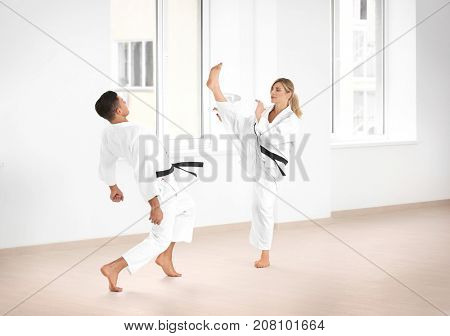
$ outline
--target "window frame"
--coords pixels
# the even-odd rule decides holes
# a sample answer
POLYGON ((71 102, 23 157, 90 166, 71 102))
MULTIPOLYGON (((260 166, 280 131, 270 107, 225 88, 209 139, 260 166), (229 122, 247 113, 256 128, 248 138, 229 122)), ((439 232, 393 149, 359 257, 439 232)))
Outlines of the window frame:
MULTIPOLYGON (((349 143, 370 143, 376 141, 388 141, 389 135, 386 130, 386 56, 385 49, 387 24, 386 23, 386 0, 380 0, 381 12, 381 34, 380 32, 382 50, 379 52, 380 49, 375 48, 375 53, 380 53, 381 55, 374 57, 381 57, 381 79, 376 76, 376 81, 381 80, 381 102, 382 134, 362 134, 339 134, 336 129, 336 111, 335 107, 336 95, 334 85, 335 87, 335 81, 340 79, 335 77, 335 65, 336 49, 335 51, 336 33, 335 27, 336 19, 336 0, 331 0, 331 77, 332 81, 331 100, 331 115, 330 126, 331 144, 349 143)), ((348 19, 356 22, 363 21, 353 16, 348 19)), ((367 73, 367 64, 363 64, 363 72, 367 73)))
POLYGON ((138 86, 132 85, 128 85, 120 86, 118 90, 120 91, 124 91, 128 90, 133 91, 150 91, 155 90, 156 86, 156 78, 155 74, 157 66, 155 55, 156 48, 155 45, 155 41, 150 39, 118 39, 113 41, 113 51, 114 59, 113 58, 114 77, 115 81, 119 84, 119 73, 118 69, 119 65, 119 44, 123 43, 127 43, 128 46, 127 51, 128 62, 127 67, 128 77, 127 79, 130 84, 131 82, 131 43, 142 42, 141 53, 141 82, 143 85, 138 86), (146 61, 145 55, 146 57, 145 45, 148 41, 152 43, 153 65, 152 73, 153 85, 151 86, 146 86, 145 81, 146 71, 147 69, 145 59, 146 61))

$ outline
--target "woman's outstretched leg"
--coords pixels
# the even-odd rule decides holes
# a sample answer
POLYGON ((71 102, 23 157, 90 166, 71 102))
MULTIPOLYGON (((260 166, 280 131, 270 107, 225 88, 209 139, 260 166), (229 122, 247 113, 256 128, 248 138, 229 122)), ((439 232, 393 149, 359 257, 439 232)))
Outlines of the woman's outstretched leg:
POLYGON ((249 237, 252 245, 261 251, 260 259, 253 264, 257 268, 264 268, 270 266, 269 255, 273 239, 274 217, 276 198, 277 189, 275 181, 270 181, 265 178, 260 178, 253 183, 252 206, 252 224, 249 237))
POLYGON ((208 80, 206 84, 207 86, 212 92, 216 101, 221 102, 225 102, 227 101, 221 90, 219 81, 219 77, 222 65, 222 63, 220 63, 215 66, 211 68, 208 80))

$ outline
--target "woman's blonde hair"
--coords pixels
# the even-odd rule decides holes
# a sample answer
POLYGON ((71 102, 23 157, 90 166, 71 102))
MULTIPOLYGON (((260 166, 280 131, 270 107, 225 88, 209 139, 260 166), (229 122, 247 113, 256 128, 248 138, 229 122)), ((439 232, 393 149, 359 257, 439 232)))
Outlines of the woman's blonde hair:
POLYGON ((276 83, 280 83, 288 93, 292 92, 291 98, 289 100, 289 104, 292 110, 297 116, 299 119, 302 115, 302 112, 299 104, 299 100, 297 95, 294 91, 294 85, 292 81, 286 78, 280 78, 276 80, 275 80, 271 87, 271 90, 276 83))

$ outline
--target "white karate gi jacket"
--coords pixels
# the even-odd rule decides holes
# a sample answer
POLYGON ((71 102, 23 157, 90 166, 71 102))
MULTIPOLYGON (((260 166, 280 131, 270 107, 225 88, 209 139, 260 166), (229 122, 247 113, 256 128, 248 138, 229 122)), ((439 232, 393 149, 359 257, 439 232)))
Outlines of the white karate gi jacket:
MULTIPOLYGON (((119 158, 124 158, 131 166, 140 191, 146 202, 156 196, 161 196, 161 191, 160 178, 156 178, 156 172, 166 170, 171 168, 171 164, 167 153, 156 137, 152 135, 148 130, 132 122, 124 122, 116 124, 110 124, 103 132, 102 137, 100 153, 99 176, 107 185, 111 186, 116 184, 116 163, 119 158)), ((169 175, 162 178, 168 183, 177 191, 178 187, 172 175, 169 175)))
POLYGON ((236 112, 236 108, 234 104, 229 102, 216 102, 218 108, 218 112, 226 127, 232 131, 242 142, 242 151, 247 160, 247 166, 257 175, 258 165, 262 167, 268 177, 276 181, 281 179, 283 174, 286 174, 289 158, 290 147, 295 145, 296 134, 299 130, 298 118, 289 107, 280 112, 270 124, 268 120, 268 116, 273 107, 273 105, 264 110, 258 123, 254 115, 248 116, 241 116, 236 112), (251 135, 256 135, 256 143, 251 143, 251 135), (267 150, 272 157, 278 157, 281 161, 275 160, 267 155, 267 150))

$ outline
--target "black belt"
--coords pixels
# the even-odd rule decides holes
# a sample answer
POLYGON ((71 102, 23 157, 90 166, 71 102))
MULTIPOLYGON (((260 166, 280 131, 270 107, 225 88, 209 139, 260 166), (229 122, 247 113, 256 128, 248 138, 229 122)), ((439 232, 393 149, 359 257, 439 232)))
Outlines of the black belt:
POLYGON ((171 168, 161 171, 157 171, 156 174, 157 178, 166 176, 172 173, 173 173, 175 168, 182 170, 197 177, 197 174, 193 172, 188 171, 180 167, 203 167, 204 162, 178 162, 180 163, 175 163, 171 165, 171 168))
POLYGON ((284 172, 281 168, 278 163, 279 162, 283 163, 285 166, 288 162, 288 160, 268 150, 261 145, 260 146, 261 152, 266 155, 273 160, 279 169, 282 175, 282 176, 286 176, 284 172))

